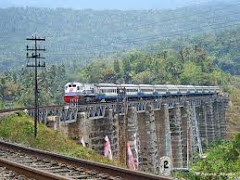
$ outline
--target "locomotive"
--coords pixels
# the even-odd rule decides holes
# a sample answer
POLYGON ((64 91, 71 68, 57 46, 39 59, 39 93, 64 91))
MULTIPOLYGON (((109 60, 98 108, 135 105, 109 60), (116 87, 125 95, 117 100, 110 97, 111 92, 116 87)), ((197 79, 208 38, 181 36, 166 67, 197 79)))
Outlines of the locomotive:
POLYGON ((148 99, 161 97, 168 96, 173 96, 194 95, 202 95, 217 94, 220 92, 220 88, 217 86, 204 86, 182 85, 160 85, 138 84, 116 84, 110 83, 88 84, 76 82, 68 82, 64 87, 64 101, 67 103, 95 102, 106 101, 115 101, 120 98, 122 100, 125 96, 129 99, 148 99))

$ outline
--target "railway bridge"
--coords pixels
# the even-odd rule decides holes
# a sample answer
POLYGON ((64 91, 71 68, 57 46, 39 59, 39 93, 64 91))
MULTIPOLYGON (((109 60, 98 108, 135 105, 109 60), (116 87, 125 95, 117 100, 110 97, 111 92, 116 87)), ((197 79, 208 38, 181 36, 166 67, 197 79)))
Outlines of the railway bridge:
MULTIPOLYGON (((198 156, 202 157, 205 149, 212 143, 218 140, 226 138, 226 111, 228 103, 228 96, 221 94, 213 95, 195 95, 176 97, 178 96, 148 100, 105 103, 97 103, 81 105, 56 106, 39 109, 39 117, 41 122, 80 142, 84 142, 85 145, 101 154, 104 154, 104 144, 107 136, 110 142, 113 157, 119 158, 123 160, 127 157, 126 150, 127 141, 130 146, 135 162, 135 168, 144 171, 161 174, 163 170, 161 162, 161 157, 168 157, 170 160, 169 168, 177 169, 188 168, 191 161, 198 156)), ((30 115, 34 115, 34 110, 29 110, 30 115)))

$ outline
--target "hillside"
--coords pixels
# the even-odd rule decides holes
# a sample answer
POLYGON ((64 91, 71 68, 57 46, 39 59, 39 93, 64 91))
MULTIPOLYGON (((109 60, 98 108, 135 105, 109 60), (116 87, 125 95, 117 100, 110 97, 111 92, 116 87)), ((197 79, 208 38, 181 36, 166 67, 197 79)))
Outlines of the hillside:
POLYGON ((139 10, 131 11, 109 10, 100 11, 92 10, 53 9, 29 8, 12 8, 0 9, 0 70, 12 69, 14 67, 21 67, 25 65, 26 61, 24 51, 27 43, 25 38, 37 33, 37 35, 46 37, 47 41, 42 45, 46 47, 47 51, 46 55, 47 62, 57 64, 65 62, 74 61, 80 66, 86 64, 93 59, 101 59, 105 57, 112 59, 121 55, 123 51, 135 48, 142 48, 146 46, 163 40, 164 44, 169 45, 167 39, 172 40, 187 37, 191 38, 194 35, 216 33, 223 30, 230 29, 238 25, 240 16, 239 12, 240 8, 240 4, 234 1, 227 3, 208 3, 203 5, 186 7, 173 10, 139 10))
MULTIPOLYGON (((18 7, 30 7, 43 7, 54 8, 61 7, 77 9, 90 9, 88 8, 100 10, 101 9, 120 9, 124 10, 129 9, 154 9, 174 9, 174 8, 186 6, 190 4, 194 4, 194 2, 186 0, 163 1, 153 0, 143 1, 139 2, 138 0, 131 0, 131 2, 128 1, 128 0, 114 1, 105 0, 101 0, 101 2, 93 0, 86 1, 72 0, 68 0, 67 2, 64 0, 53 1, 45 0, 38 1, 36 0, 25 0, 21 1, 17 0, 7 0, 3 1, 0 1, 0 7, 13 7, 11 6, 18 7)), ((220 1, 218 0, 198 0, 198 3, 202 3, 212 1, 220 1)))

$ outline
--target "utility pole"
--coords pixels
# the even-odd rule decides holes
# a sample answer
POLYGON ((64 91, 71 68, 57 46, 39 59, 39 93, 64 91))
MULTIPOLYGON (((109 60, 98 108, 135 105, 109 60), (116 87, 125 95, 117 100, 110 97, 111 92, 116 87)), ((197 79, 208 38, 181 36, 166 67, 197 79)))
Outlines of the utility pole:
POLYGON ((37 126, 39 115, 39 102, 38 104, 39 97, 38 80, 38 68, 43 67, 45 67, 45 62, 43 63, 41 63, 41 59, 45 59, 45 57, 42 57, 40 53, 38 52, 43 51, 47 51, 44 49, 40 48, 40 46, 37 46, 37 42, 40 41, 45 41, 45 38, 40 38, 36 36, 36 33, 35 36, 33 36, 30 38, 25 39, 29 41, 34 41, 34 47, 28 46, 28 44, 26 48, 27 52, 26 57, 28 59, 33 59, 36 61, 33 63, 27 63, 27 67, 33 67, 35 71, 35 87, 34 91, 35 97, 35 109, 34 126, 34 136, 36 139, 37 133, 37 126), (29 55, 29 51, 33 52, 29 55))

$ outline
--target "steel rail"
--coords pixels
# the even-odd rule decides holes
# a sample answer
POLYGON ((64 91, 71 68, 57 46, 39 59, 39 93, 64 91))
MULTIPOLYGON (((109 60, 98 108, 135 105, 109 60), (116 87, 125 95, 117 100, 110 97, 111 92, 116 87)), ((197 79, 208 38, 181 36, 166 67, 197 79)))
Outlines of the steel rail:
POLYGON ((111 176, 120 177, 126 180, 173 180, 173 178, 154 175, 142 172, 134 171, 109 165, 103 164, 81 159, 78 159, 61 155, 59 154, 31 148, 27 148, 19 145, 8 143, 9 142, 0 141, 0 147, 3 148, 10 149, 15 151, 19 151, 36 156, 40 158, 45 158, 62 163, 78 167, 82 167, 86 169, 93 170, 95 170, 99 172, 108 174, 111 176))
MULTIPOLYGON (((21 108, 7 109, 2 109, 1 108, 0 113, 12 112, 19 111, 24 111, 25 109, 29 110, 33 110, 35 108, 33 107, 21 107, 21 108)), ((64 105, 54 105, 50 106, 43 106, 39 107, 39 109, 48 108, 53 108, 64 107, 64 105)))
POLYGON ((69 178, 55 174, 33 168, 27 166, 14 162, 7 160, 3 158, 0 158, 0 166, 5 167, 8 169, 13 171, 20 175, 23 175, 27 177, 28 178, 33 178, 37 180, 71 180, 73 179, 69 178))

